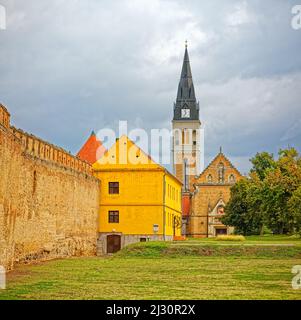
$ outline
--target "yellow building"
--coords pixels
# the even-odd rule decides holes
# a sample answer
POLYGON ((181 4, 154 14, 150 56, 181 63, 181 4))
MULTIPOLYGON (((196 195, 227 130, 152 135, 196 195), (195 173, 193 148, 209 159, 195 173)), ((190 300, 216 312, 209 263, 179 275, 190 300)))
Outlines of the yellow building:
POLYGON ((125 136, 123 136, 104 154, 105 155, 92 166, 96 177, 100 180, 100 189, 99 242, 98 244, 99 254, 114 253, 127 244, 142 241, 173 240, 173 238, 181 236, 181 210, 182 212, 181 193, 182 186, 181 182, 164 168, 155 162, 136 145, 125 136))

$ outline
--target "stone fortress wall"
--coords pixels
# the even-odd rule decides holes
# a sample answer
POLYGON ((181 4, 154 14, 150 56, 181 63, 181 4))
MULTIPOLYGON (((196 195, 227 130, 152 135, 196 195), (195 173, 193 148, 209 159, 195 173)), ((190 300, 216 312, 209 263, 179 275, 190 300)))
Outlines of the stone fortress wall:
POLYGON ((9 270, 13 268, 16 263, 25 263, 74 256, 87 256, 96 254, 97 232, 99 205, 99 182, 92 174, 92 169, 89 164, 80 160, 64 150, 10 125, 10 115, 7 109, 0 103, 0 265, 4 266, 9 270))

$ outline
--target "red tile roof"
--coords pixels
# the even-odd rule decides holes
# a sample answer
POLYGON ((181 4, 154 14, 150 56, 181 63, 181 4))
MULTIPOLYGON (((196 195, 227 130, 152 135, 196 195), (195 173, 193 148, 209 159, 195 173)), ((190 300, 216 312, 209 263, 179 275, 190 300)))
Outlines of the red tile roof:
POLYGON ((98 140, 96 135, 93 131, 91 135, 89 138, 83 146, 77 155, 77 157, 84 161, 86 161, 92 165, 100 159, 106 151, 105 147, 103 146, 101 141, 98 140))

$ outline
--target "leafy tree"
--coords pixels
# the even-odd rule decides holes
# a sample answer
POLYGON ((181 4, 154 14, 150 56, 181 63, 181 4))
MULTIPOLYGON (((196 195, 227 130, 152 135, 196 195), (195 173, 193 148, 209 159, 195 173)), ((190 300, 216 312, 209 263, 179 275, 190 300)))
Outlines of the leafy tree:
POLYGON ((299 186, 294 192, 288 203, 288 208, 291 214, 294 218, 294 223, 295 231, 299 233, 301 236, 301 186, 299 186))
POLYGON ((267 152, 263 152, 261 153, 257 153, 255 157, 250 160, 253 165, 252 170, 251 168, 251 173, 256 173, 260 180, 263 181, 269 171, 275 167, 275 162, 273 154, 271 154, 267 152))
POLYGON ((226 214, 221 221, 226 225, 235 227, 235 233, 238 234, 248 235, 253 234, 258 234, 261 227, 260 219, 254 213, 250 208, 250 197, 248 196, 250 193, 250 189, 252 186, 252 181, 244 179, 235 184, 231 189, 231 196, 230 200, 226 206, 225 210, 226 214))
POLYGON ((237 233, 241 233, 245 235, 263 233, 264 227, 267 227, 277 234, 290 233, 297 231, 301 233, 301 158, 296 149, 290 148, 291 149, 280 150, 278 160, 274 159, 273 155, 266 152, 257 153, 255 157, 251 159, 253 166, 250 173, 249 178, 238 182, 231 190, 231 197, 226 209, 226 214, 223 220, 224 223, 235 227, 237 233))
POLYGON ((282 234, 285 233, 293 233, 295 226, 295 220, 291 210, 288 207, 288 203, 294 192, 301 184, 301 161, 298 152, 293 148, 285 150, 280 150, 278 160, 275 164, 275 168, 267 173, 264 182, 265 187, 263 206, 266 225, 276 233, 282 234))
POLYGON ((260 179, 258 178, 257 174, 252 174, 251 172, 250 176, 251 178, 249 181, 249 187, 247 196, 248 208, 248 213, 251 220, 251 222, 253 226, 253 233, 256 234, 263 234, 264 230, 264 213, 262 209, 263 203, 263 191, 264 185, 260 179))

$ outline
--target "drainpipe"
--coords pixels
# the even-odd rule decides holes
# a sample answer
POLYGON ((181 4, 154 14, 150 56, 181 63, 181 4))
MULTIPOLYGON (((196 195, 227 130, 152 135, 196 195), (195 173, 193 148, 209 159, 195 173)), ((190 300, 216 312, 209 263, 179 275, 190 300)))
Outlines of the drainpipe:
POLYGON ((209 213, 208 211, 207 218, 207 238, 209 238, 209 213))
POLYGON ((163 178, 163 238, 165 242, 166 240, 166 220, 165 203, 166 205, 165 201, 166 197, 165 198, 166 194, 166 173, 164 173, 163 178))

